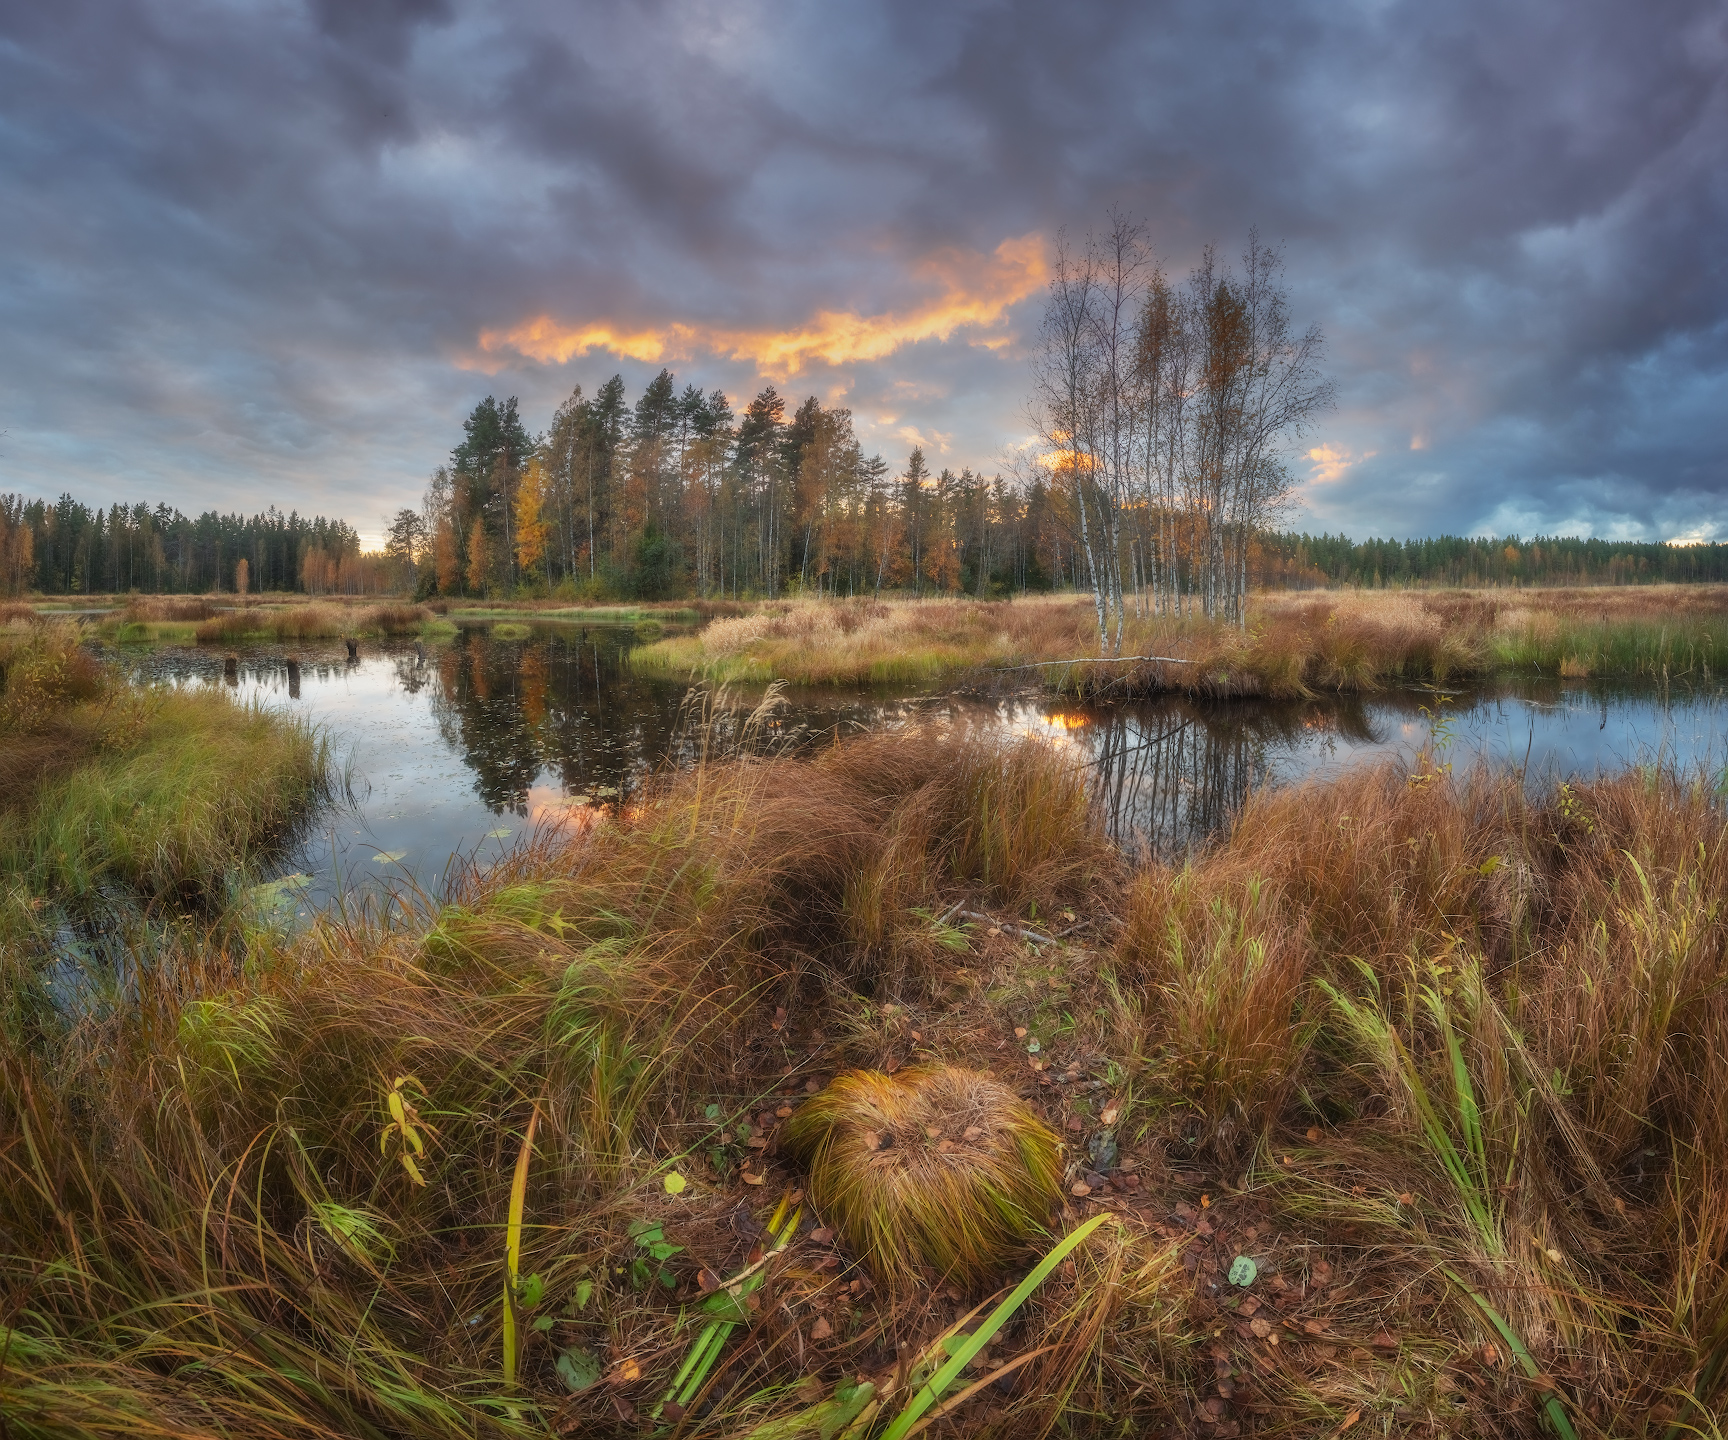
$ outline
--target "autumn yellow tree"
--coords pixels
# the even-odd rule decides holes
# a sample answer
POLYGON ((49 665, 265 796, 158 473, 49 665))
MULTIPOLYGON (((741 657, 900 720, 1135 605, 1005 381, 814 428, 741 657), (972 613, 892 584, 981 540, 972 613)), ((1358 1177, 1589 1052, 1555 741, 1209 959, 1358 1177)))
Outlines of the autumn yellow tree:
POLYGON ((249 561, 243 557, 237 562, 235 576, 235 590, 238 595, 245 596, 249 589, 249 561))
POLYGON ((483 520, 477 516, 473 523, 468 540, 469 558, 466 577, 469 590, 475 594, 484 594, 487 578, 487 541, 483 520))
POLYGON ((529 461, 520 479, 516 501, 516 539, 517 562, 523 575, 535 574, 545 554, 548 526, 545 516, 545 506, 549 490, 547 474, 540 459, 537 455, 529 461))

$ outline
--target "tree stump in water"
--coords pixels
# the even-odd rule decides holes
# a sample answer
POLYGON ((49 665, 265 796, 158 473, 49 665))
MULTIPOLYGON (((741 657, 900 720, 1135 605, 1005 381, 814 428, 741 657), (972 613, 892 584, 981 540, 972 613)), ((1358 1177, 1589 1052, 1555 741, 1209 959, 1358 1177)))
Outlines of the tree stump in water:
POLYGON ((358 643, 356 638, 346 638, 345 642, 347 650, 348 659, 351 661, 357 661, 358 657, 358 643))
POLYGON ((224 660, 224 681, 231 686, 237 686, 238 680, 238 655, 229 653, 224 660))
POLYGON ((300 698, 300 663, 298 657, 292 656, 286 658, 289 697, 296 699, 300 698))

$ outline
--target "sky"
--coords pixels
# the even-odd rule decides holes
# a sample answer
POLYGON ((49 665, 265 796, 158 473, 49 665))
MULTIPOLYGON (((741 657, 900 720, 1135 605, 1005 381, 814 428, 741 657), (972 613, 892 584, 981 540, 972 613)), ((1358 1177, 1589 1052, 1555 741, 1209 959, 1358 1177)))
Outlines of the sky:
POLYGON ((819 0, 806 4, 417 0, 0 0, 0 491, 253 512, 269 506, 345 517, 375 543, 385 515, 417 500, 479 398, 514 394, 535 431, 570 393, 622 373, 632 400, 659 369, 744 404, 762 385, 852 408, 860 439, 899 469, 916 443, 933 465, 994 470, 1028 438, 1029 367, 1058 238, 1079 246, 1116 211, 1141 219, 1164 267, 1179 279, 1208 242, 1233 257, 1251 230, 1282 248, 1294 319, 1321 327, 1338 404, 1289 455, 1302 503, 1294 527, 1366 535, 1574 533, 1620 538, 1728 539, 1728 0, 1385 3, 1381 0, 1139 1, 819 0))

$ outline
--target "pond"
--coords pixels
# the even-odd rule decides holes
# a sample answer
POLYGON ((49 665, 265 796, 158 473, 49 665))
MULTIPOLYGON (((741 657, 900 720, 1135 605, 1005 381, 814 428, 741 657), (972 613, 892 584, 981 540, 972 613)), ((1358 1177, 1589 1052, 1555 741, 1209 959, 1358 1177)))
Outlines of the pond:
MULTIPOLYGON (((142 677, 175 684, 229 684, 238 695, 304 715, 328 733, 353 798, 318 815, 282 862, 300 913, 337 899, 413 886, 436 895, 452 863, 490 863, 544 821, 578 807, 626 804, 653 772, 692 754, 691 686, 632 673, 627 656, 638 637, 630 626, 535 625, 527 639, 501 639, 485 626, 462 627, 455 640, 421 648, 411 641, 365 644, 350 662, 340 642, 243 649, 231 677, 219 651, 161 648, 134 660, 142 677)), ((863 728, 926 721, 1043 738, 1072 750, 1092 768, 1094 792, 1113 835, 1130 849, 1174 856, 1227 824, 1253 786, 1285 783, 1386 757, 1409 757, 1438 736, 1458 769, 1478 758, 1522 767, 1531 779, 1596 773, 1650 760, 1719 771, 1725 754, 1722 687, 1681 691, 1557 681, 1437 694, 1417 689, 1297 702, 1200 702, 1179 698, 1115 705, 1065 705, 1039 693, 974 686, 936 695, 865 688, 788 691, 774 727, 788 747, 806 747, 863 728)), ((735 717, 758 703, 759 690, 729 699, 735 717)))

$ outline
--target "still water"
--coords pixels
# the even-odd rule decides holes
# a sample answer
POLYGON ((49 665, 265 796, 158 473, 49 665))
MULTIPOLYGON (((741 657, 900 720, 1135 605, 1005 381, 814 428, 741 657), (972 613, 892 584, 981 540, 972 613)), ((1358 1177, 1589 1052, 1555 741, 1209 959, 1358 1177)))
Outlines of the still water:
MULTIPOLYGON (((490 863, 545 820, 581 807, 625 804, 653 772, 690 755, 689 685, 634 675, 627 656, 637 637, 631 627, 544 625, 524 640, 501 639, 481 625, 419 652, 412 642, 362 645, 359 660, 349 661, 340 642, 296 646, 297 680, 280 645, 241 651, 236 675, 225 679, 220 653, 163 648, 136 662, 145 676, 172 684, 230 684, 239 697, 283 707, 323 728, 348 779, 352 799, 324 810, 284 857, 281 874, 294 877, 293 903, 303 911, 336 898, 414 885, 435 895, 453 862, 490 863)), ((1174 855, 1226 825, 1252 786, 1288 782, 1385 757, 1410 757, 1431 739, 1438 715, 1455 768, 1479 758, 1523 767, 1531 778, 1585 774, 1653 760, 1719 771, 1727 751, 1723 688, 1664 691, 1569 682, 1437 695, 1416 690, 1299 702, 1204 703, 1179 698, 1110 706, 1064 706, 1034 692, 972 688, 938 695, 865 688, 790 691, 778 725, 789 746, 807 746, 863 728, 924 721, 1039 737, 1071 749, 1093 769, 1094 789, 1113 834, 1129 848, 1174 855)), ((745 712, 761 697, 759 691, 732 699, 745 712)))

